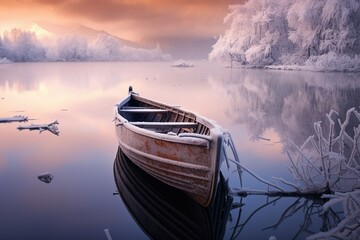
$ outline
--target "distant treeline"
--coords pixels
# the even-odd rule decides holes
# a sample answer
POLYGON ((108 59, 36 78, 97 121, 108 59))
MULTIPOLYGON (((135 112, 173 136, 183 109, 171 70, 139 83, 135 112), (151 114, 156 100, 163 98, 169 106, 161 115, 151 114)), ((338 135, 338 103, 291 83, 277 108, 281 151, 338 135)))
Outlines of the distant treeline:
POLYGON ((115 37, 105 34, 99 34, 94 42, 89 43, 86 37, 77 35, 61 37, 54 39, 40 40, 34 32, 21 30, 16 28, 9 31, 5 31, 0 38, 0 60, 4 61, 21 62, 54 61, 138 61, 169 60, 172 56, 163 53, 159 45, 153 49, 135 48, 122 45, 115 37))

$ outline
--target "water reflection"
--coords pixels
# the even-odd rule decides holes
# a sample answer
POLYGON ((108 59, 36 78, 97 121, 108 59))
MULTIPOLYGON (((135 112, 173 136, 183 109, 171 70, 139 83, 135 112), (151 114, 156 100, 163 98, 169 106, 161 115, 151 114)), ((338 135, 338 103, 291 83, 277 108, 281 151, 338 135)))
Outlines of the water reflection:
POLYGON ((189 198, 182 192, 166 185, 154 178, 148 175, 132 163, 123 153, 119 147, 114 164, 114 174, 117 187, 124 203, 133 217, 144 232, 152 239, 223 239, 225 232, 225 228, 232 202, 232 198, 227 194, 227 184, 222 176, 221 176, 216 195, 213 205, 208 208, 204 208, 189 198))
POLYGON ((231 212, 231 219, 228 225, 228 234, 227 239, 247 239, 247 236, 251 236, 252 239, 269 239, 273 236, 277 239, 303 239, 321 231, 327 231, 335 227, 341 220, 344 214, 335 209, 330 209, 324 212, 322 207, 326 200, 317 198, 312 199, 308 198, 279 197, 273 198, 260 197, 263 202, 261 205, 258 196, 257 199, 251 197, 240 198, 238 205, 242 207, 236 210, 234 208, 231 212), (254 200, 257 204, 253 204, 254 200))
POLYGON ((347 73, 330 73, 296 72, 249 70, 240 69, 232 71, 229 78, 218 80, 223 76, 212 76, 209 81, 215 86, 221 89, 228 98, 229 106, 226 113, 228 117, 239 124, 245 124, 252 135, 252 139, 259 139, 259 137, 270 138, 266 136, 266 130, 273 129, 280 135, 282 140, 289 139, 294 140, 297 145, 302 144, 307 137, 313 134, 313 122, 325 121, 327 114, 332 108, 345 118, 346 110, 352 107, 358 107, 360 104, 360 96, 359 98, 360 87, 359 74, 347 73))
POLYGON ((303 239, 321 231, 328 231, 338 225, 345 215, 336 207, 323 211, 322 205, 328 200, 317 198, 275 197, 248 196, 244 197, 231 197, 227 190, 228 186, 222 175, 213 205, 209 208, 203 208, 178 190, 170 187, 145 173, 130 161, 119 148, 114 164, 114 177, 122 200, 130 213, 141 229, 152 239, 248 239, 249 235, 253 239, 267 239, 272 236, 278 239, 303 239))

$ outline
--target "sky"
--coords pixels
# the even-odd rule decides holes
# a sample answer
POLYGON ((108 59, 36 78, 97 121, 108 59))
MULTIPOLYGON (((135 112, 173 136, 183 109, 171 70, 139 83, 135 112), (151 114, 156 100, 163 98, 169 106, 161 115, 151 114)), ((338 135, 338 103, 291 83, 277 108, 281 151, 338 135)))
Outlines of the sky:
POLYGON ((161 0, 0 0, 0 31, 9 30, 15 27, 25 29, 30 29, 33 23, 46 22, 63 26, 74 24, 80 24, 94 29, 106 31, 119 37, 151 47, 159 43, 163 50, 170 53, 175 57, 194 59, 199 58, 207 58, 207 54, 211 51, 211 47, 215 42, 217 37, 225 31, 226 27, 222 21, 228 12, 228 5, 235 4, 241 4, 244 0, 161 0))

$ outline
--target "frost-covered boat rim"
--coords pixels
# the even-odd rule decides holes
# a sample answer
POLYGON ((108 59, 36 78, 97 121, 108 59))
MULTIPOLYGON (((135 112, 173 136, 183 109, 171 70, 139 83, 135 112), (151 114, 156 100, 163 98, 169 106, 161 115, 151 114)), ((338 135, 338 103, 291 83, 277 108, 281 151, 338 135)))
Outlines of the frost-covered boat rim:
MULTIPOLYGON (((207 144, 210 139, 208 140, 203 139, 199 138, 194 135, 194 137, 188 136, 186 137, 192 139, 191 143, 186 139, 178 135, 173 135, 158 133, 147 129, 143 129, 133 125, 126 119, 120 115, 119 110, 126 102, 128 102, 131 97, 131 93, 127 97, 117 104, 116 104, 114 108, 115 118, 119 120, 125 127, 130 129, 135 132, 143 134, 147 136, 156 138, 162 140, 166 140, 176 142, 181 142, 187 144, 197 144, 202 145, 207 144)), ((223 134, 220 126, 216 122, 209 119, 195 112, 189 111, 185 109, 181 109, 186 112, 190 112, 197 116, 197 120, 207 122, 214 126, 210 130, 214 135, 218 135, 222 136, 223 134)), ((159 101, 158 103, 165 105, 167 105, 159 101)))

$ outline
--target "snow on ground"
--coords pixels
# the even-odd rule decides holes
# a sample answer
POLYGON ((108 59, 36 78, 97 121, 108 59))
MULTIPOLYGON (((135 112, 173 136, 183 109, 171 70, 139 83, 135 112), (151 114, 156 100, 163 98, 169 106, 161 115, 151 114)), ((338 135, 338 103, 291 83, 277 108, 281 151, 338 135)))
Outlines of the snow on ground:
POLYGON ((8 64, 12 62, 6 58, 0 58, 0 64, 8 64))
POLYGON ((315 56, 310 58, 306 61, 304 65, 268 65, 264 67, 265 69, 284 70, 294 70, 315 71, 340 71, 347 72, 345 71, 354 72, 360 72, 360 57, 357 55, 352 58, 346 55, 339 55, 331 51, 330 53, 319 56, 315 56))

